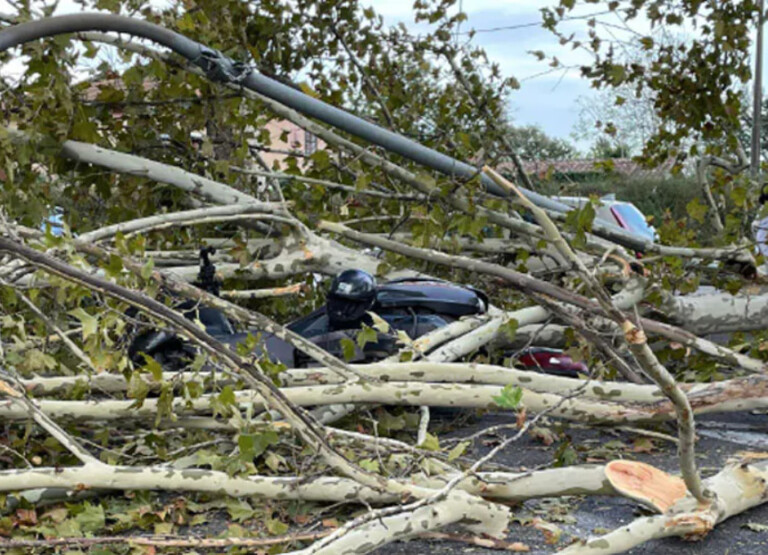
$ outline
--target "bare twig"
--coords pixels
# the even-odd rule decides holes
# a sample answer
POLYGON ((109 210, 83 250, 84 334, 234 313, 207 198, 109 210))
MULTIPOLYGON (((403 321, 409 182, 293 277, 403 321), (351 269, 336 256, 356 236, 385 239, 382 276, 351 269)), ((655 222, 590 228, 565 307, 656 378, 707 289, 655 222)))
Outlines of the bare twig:
MULTIPOLYGON (((21 386, 15 387, 7 382, 0 379, 0 394, 9 397, 22 404, 29 416, 83 463, 84 465, 99 466, 103 466, 103 463, 94 457, 66 432, 51 418, 41 410, 33 401, 29 399, 21 386)), ((14 381, 19 381, 14 376, 14 381)))

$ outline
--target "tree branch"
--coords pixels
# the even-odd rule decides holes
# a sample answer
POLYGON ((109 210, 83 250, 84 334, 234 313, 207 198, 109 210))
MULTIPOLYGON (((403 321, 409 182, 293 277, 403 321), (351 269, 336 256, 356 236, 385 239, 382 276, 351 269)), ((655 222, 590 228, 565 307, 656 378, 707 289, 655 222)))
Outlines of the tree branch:
POLYGON ((678 447, 683 478, 688 489, 695 498, 703 504, 712 503, 709 493, 703 489, 695 458, 695 421, 692 408, 687 397, 678 386, 674 378, 660 362, 648 345, 646 334, 627 318, 613 303, 609 295, 576 254, 552 221, 543 210, 531 203, 517 188, 488 167, 483 169, 501 186, 513 191, 532 213, 560 253, 573 264, 606 315, 621 327, 626 341, 635 358, 648 376, 654 381, 675 406, 677 417, 680 442, 678 447))

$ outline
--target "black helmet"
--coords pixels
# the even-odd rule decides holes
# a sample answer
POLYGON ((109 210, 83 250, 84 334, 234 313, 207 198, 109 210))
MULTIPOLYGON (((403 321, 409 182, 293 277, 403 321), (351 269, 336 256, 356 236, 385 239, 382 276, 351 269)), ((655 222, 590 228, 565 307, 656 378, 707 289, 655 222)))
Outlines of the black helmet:
POLYGON ((361 270, 346 270, 335 277, 328 295, 327 306, 327 313, 331 324, 335 327, 349 328, 358 327, 366 312, 372 308, 376 300, 376 279, 368 273, 361 270))

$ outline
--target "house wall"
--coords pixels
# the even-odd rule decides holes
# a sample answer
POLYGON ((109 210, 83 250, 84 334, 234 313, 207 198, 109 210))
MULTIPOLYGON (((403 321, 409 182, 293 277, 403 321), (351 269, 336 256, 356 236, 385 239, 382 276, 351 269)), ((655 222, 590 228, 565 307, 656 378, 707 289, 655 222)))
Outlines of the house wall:
POLYGON ((270 133, 271 145, 264 145, 264 150, 260 150, 260 154, 270 168, 279 169, 285 169, 285 160, 292 154, 297 157, 300 167, 304 165, 303 160, 318 150, 325 148, 326 144, 315 136, 289 121, 283 120, 272 120, 266 124, 265 129, 270 133))

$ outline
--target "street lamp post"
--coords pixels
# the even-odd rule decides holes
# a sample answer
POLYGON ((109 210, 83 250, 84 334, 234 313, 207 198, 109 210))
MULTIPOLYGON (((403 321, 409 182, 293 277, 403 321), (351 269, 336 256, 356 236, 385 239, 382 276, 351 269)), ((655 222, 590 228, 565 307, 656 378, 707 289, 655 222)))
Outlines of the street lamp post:
POLYGON ((762 93, 762 75, 763 41, 764 7, 764 0, 760 0, 757 33, 754 78, 753 103, 753 122, 751 148, 751 175, 754 180, 758 179, 760 171, 760 166, 761 154, 760 149, 761 145, 762 93))

